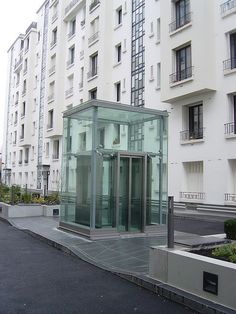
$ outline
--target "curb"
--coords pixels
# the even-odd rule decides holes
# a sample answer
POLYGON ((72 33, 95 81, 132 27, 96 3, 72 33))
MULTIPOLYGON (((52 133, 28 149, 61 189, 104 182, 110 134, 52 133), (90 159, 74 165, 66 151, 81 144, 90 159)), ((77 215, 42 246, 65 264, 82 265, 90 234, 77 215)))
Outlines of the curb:
POLYGON ((78 254, 78 249, 75 254, 75 250, 69 248, 63 244, 47 238, 28 229, 23 229, 16 226, 13 222, 6 219, 0 218, 0 220, 4 221, 11 225, 15 228, 26 233, 31 236, 63 252, 72 256, 80 259, 94 266, 104 270, 120 277, 132 283, 150 291, 158 295, 174 302, 182 305, 190 309, 202 314, 235 314, 234 310, 207 300, 189 293, 164 283, 156 280, 150 277, 134 273, 131 273, 109 267, 105 267, 104 265, 97 262, 93 259, 87 257, 83 254, 78 254))

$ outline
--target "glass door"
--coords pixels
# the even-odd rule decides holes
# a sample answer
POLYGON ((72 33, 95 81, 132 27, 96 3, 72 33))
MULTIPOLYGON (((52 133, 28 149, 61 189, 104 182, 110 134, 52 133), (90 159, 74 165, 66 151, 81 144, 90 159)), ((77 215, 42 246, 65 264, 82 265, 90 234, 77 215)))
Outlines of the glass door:
POLYGON ((118 217, 118 228, 120 232, 133 232, 142 230, 143 191, 143 157, 129 156, 120 156, 118 161, 119 167, 119 175, 118 173, 119 181, 118 185, 119 187, 119 194, 118 217))

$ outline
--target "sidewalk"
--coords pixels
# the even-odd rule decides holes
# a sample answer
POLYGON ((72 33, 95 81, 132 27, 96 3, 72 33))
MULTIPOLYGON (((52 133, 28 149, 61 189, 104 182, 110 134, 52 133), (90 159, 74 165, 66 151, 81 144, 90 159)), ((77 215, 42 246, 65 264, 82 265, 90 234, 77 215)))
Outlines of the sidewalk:
MULTIPOLYGON (((148 275, 149 255, 149 247, 154 246, 165 245, 166 239, 164 235, 153 236, 125 237, 116 239, 94 240, 92 241, 76 234, 57 229, 58 225, 58 218, 44 217, 30 217, 28 218, 16 218, 8 220, 10 223, 19 229, 27 230, 32 233, 54 243, 54 246, 59 245, 68 250, 80 258, 107 270, 132 275, 148 275)), ((224 243, 226 241, 222 238, 210 237, 205 237, 187 233, 175 232, 175 244, 190 247, 195 247, 220 243, 224 243)))

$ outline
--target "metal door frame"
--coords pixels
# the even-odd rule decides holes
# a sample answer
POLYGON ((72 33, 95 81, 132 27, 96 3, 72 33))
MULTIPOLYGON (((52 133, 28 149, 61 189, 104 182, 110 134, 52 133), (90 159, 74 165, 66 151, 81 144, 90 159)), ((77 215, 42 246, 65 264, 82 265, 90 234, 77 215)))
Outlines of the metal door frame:
POLYGON ((116 215, 116 227, 119 231, 119 215, 120 209, 119 209, 120 187, 120 158, 125 157, 129 158, 129 180, 128 195, 129 199, 128 204, 128 231, 125 232, 130 232, 131 220, 131 204, 132 174, 132 159, 137 158, 141 158, 143 162, 142 177, 142 196, 141 219, 141 228, 140 232, 144 232, 146 223, 146 204, 147 182, 147 154, 143 153, 119 152, 116 155, 117 158, 116 163, 116 176, 115 189, 116 201, 115 205, 116 215))

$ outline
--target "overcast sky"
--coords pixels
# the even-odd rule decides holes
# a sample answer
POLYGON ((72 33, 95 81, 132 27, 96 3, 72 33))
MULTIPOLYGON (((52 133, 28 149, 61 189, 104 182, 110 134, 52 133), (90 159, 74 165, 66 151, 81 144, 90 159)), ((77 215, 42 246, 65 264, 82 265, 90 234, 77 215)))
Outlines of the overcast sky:
POLYGON ((24 33, 25 31, 32 21, 37 21, 36 16, 36 12, 44 1, 45 0, 13 0, 9 1, 1 1, 0 20, 1 37, 0 50, 0 151, 3 144, 4 113, 6 97, 5 93, 6 91, 7 63, 7 51, 16 38, 20 33, 24 33))

